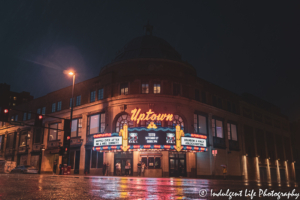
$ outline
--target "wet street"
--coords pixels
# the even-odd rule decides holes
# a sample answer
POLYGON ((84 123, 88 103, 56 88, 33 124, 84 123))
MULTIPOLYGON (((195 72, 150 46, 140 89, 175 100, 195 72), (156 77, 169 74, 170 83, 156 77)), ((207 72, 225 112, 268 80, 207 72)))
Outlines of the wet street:
MULTIPOLYGON (((212 196, 211 189, 215 195, 221 191, 225 193, 228 188, 232 192, 237 192, 232 199, 250 199, 251 193, 254 199, 279 199, 273 196, 258 198, 259 189, 267 189, 268 193, 273 190, 276 192, 291 192, 295 189, 294 193, 300 193, 298 185, 294 183, 278 185, 277 183, 262 183, 227 180, 186 179, 164 178, 150 178, 128 177, 75 176, 63 176, 15 174, 0 174, 0 199, 158 199, 229 199, 228 195, 223 194, 223 197, 212 196), (248 197, 245 196, 245 191, 248 195, 248 197), (256 192, 256 197, 252 192, 256 192), (242 196, 237 195, 242 194, 242 196)), ((288 199, 296 199, 296 196, 292 196, 288 199)), ((287 199, 287 197, 281 197, 280 199, 287 199)))

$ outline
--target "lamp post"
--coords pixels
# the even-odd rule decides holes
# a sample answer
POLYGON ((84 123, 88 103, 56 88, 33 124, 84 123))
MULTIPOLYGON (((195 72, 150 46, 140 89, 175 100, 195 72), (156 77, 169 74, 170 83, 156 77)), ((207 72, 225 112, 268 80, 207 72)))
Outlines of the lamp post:
MULTIPOLYGON (((73 110, 74 98, 74 94, 75 78, 75 73, 71 71, 68 74, 72 76, 73 76, 72 94, 71 110, 70 113, 70 125, 72 128, 72 120, 73 110)), ((68 143, 67 150, 67 165, 70 166, 70 140, 69 138, 67 145, 68 143)))

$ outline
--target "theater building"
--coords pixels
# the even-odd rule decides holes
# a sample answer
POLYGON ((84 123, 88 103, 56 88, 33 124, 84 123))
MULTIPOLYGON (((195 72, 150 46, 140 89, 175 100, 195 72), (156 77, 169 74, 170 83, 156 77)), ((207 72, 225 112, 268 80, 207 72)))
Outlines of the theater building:
POLYGON ((18 106, 17 109, 22 111, 11 111, 11 116, 26 116, 17 118, 27 124, 34 125, 34 117, 29 118, 27 113, 34 113, 45 114, 44 121, 45 128, 37 128, 29 126, 0 126, 1 153, 6 159, 15 161, 19 164, 29 164, 37 166, 41 173, 51 173, 54 161, 65 162, 59 148, 63 145, 63 133, 64 120, 50 117, 70 118, 70 104, 74 105, 71 139, 70 157, 73 174, 102 175, 103 163, 109 163, 109 175, 115 175, 115 163, 121 163, 123 175, 125 171, 125 163, 131 163, 130 175, 137 175, 137 165, 140 160, 146 164, 145 176, 152 177, 182 177, 215 178, 222 177, 222 166, 226 164, 229 178, 269 181, 281 181, 294 180, 295 174, 288 119, 281 113, 279 108, 271 104, 249 94, 238 95, 197 77, 195 68, 181 59, 181 55, 169 44, 164 40, 151 34, 135 38, 122 48, 114 60, 109 64, 101 69, 99 75, 91 79, 75 84, 74 101, 71 100, 71 86, 50 93, 44 96, 18 106))

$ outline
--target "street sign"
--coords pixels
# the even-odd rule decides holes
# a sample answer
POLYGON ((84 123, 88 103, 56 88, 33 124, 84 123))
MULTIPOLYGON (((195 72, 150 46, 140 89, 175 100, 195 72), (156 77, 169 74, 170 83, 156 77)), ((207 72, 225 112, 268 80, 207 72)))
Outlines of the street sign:
POLYGON ((13 121, 8 122, 12 125, 20 126, 24 126, 24 123, 23 122, 13 121))

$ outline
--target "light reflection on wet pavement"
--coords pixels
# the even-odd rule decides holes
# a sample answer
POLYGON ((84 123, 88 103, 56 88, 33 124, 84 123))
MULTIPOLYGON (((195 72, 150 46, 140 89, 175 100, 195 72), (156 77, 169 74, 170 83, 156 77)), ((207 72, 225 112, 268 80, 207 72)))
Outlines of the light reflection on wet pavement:
MULTIPOLYGON (((12 174, 0 174, 0 199, 158 199, 220 199, 230 199, 227 197, 211 197, 210 194, 211 189, 218 193, 222 189, 224 193, 228 188, 232 191, 248 190, 253 189, 257 191, 261 189, 275 190, 277 192, 290 192, 294 189, 299 193, 300 191, 296 183, 283 183, 279 186, 278 183, 266 183, 250 182, 227 180, 186 179, 170 178, 150 178, 128 177, 112 177, 90 176, 65 176, 12 174), (199 196, 199 191, 205 189, 208 193, 203 198, 199 196)), ((252 199, 278 199, 275 197, 268 197, 261 198, 255 197, 252 199)), ((233 197, 233 199, 250 199, 250 197, 233 197)), ((288 199, 284 197, 280 199, 288 199)))

